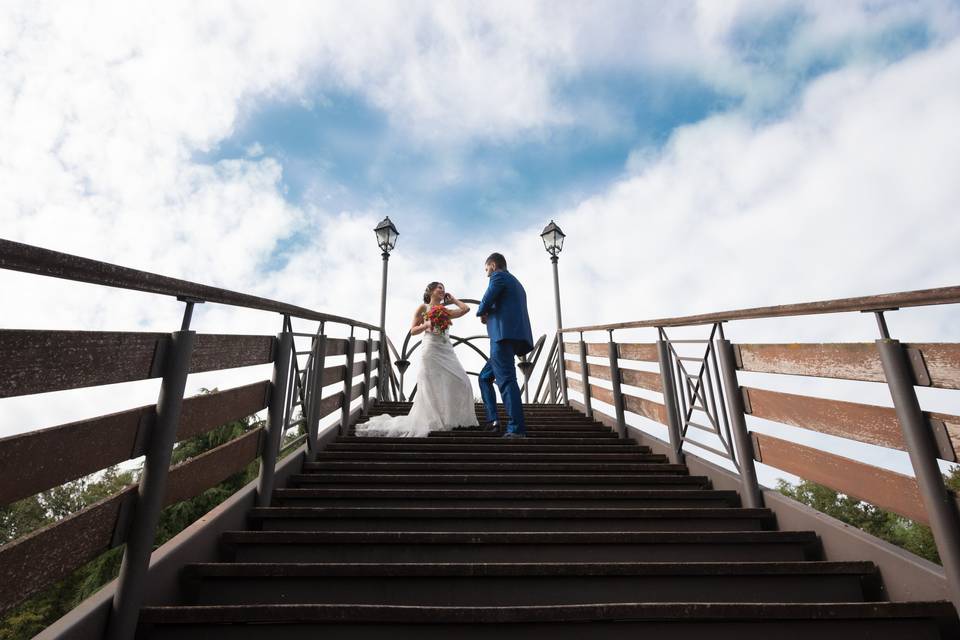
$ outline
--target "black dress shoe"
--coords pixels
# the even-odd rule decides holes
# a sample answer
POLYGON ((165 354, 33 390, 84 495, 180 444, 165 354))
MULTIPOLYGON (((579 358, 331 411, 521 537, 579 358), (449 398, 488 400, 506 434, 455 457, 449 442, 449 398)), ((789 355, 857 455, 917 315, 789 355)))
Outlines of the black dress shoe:
POLYGON ((484 423, 481 427, 482 431, 493 432, 499 432, 499 424, 495 423, 484 423))

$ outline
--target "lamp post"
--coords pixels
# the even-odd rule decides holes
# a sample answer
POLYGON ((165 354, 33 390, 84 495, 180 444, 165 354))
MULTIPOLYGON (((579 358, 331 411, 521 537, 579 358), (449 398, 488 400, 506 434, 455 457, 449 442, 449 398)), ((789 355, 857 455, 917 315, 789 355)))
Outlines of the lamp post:
POLYGON ((560 385, 563 403, 569 404, 567 392, 563 346, 563 335, 558 332, 562 327, 562 322, 559 287, 558 260, 559 253, 562 251, 565 235, 552 219, 540 235, 544 243, 546 251, 550 254, 553 267, 553 274, 557 328, 558 354, 560 365, 560 385))
POLYGON ((378 399, 382 401, 387 398, 389 362, 389 351, 385 329, 385 318, 387 283, 388 263, 390 252, 396 245, 399 233, 388 216, 374 228, 378 246, 382 252, 383 266, 382 277, 380 326, 380 350, 378 376, 378 399))

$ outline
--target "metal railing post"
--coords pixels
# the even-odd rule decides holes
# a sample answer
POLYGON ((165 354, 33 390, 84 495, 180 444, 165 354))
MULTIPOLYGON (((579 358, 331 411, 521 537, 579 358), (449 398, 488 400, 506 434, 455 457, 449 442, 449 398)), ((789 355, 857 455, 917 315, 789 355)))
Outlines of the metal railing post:
POLYGON ((589 366, 587 360, 587 353, 586 344, 583 339, 583 335, 581 331, 579 343, 579 352, 581 368, 581 373, 583 392, 583 402, 585 409, 585 413, 588 418, 592 418, 593 416, 590 388, 589 375, 589 366))
POLYGON ((269 506, 272 496, 276 463, 285 426, 287 388, 290 384, 290 367, 293 348, 293 336, 289 331, 283 331, 277 337, 277 351, 274 364, 267 421, 260 457, 260 466, 256 502, 256 506, 261 507, 269 506))
POLYGON ((350 405, 351 400, 350 395, 352 384, 354 360, 356 347, 356 338, 352 335, 353 329, 351 326, 351 335, 348 341, 346 356, 346 368, 344 380, 342 415, 339 428, 339 432, 342 436, 349 427, 350 405))
POLYGON ((657 350, 662 382, 664 403, 667 415, 667 429, 671 448, 670 459, 672 463, 679 464, 683 463, 682 443, 680 419, 677 407, 677 399, 672 370, 668 344, 662 331, 658 328, 657 350))
POLYGON ((764 502, 757 477, 754 460, 755 455, 746 424, 745 417, 746 413, 743 398, 736 371, 736 360, 732 344, 723 337, 721 326, 719 339, 714 342, 717 352, 730 421, 730 425, 739 467, 741 486, 741 497, 746 508, 763 508, 764 502))
POLYGON ((556 375, 554 369, 555 363, 552 359, 548 359, 547 363, 548 385, 548 399, 550 404, 557 404, 557 384, 556 375))
POLYGON ((558 384, 560 396, 562 403, 569 406, 569 402, 567 385, 565 361, 565 356, 563 340, 563 335, 558 333, 557 351, 558 363, 558 371, 559 377, 558 384))
POLYGON ((364 414, 368 413, 370 401, 370 392, 372 357, 372 345, 373 347, 372 332, 368 331, 368 335, 365 352, 365 369, 362 406, 364 414))
POLYGON ((890 339, 881 312, 877 312, 878 319, 883 337, 876 342, 884 372, 927 514, 938 552, 940 556, 953 604, 960 610, 960 520, 956 504, 945 486, 938 462, 938 450, 933 433, 920 407, 914 387, 914 376, 902 344, 897 340, 890 339))
POLYGON ((321 326, 321 335, 314 341, 314 351, 312 360, 313 370, 311 377, 311 390, 310 394, 311 400, 308 417, 307 431, 308 437, 308 448, 312 460, 318 451, 318 438, 320 415, 319 415, 322 396, 327 340, 322 324, 321 326))
POLYGON ((106 633, 107 640, 126 640, 134 637, 144 593, 156 530, 165 497, 167 478, 182 407, 185 386, 190 366, 195 336, 195 332, 188 330, 194 302, 188 302, 181 331, 172 333, 166 349, 164 371, 156 409, 156 419, 151 429, 136 501, 136 511, 126 537, 126 545, 106 633))
POLYGON ((621 438, 627 437, 624 411, 624 405, 621 385, 622 383, 619 365, 619 352, 617 343, 613 340, 613 330, 608 330, 609 338, 608 346, 609 356, 609 365, 610 369, 615 413, 617 426, 617 430, 621 438))

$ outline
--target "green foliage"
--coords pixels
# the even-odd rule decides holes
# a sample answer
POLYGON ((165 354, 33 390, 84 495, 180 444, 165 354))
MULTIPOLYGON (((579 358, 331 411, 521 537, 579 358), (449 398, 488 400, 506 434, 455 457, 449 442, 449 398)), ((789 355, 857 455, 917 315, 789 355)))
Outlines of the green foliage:
MULTIPOLYGON (((941 563, 930 528, 923 524, 837 492, 827 487, 812 482, 804 481, 795 486, 780 479, 776 490, 789 497, 830 516, 936 563, 941 563)), ((945 479, 946 486, 953 491, 960 491, 960 467, 956 467, 945 479)))
MULTIPOLYGON (((100 474, 74 481, 34 496, 0 508, 0 544, 16 539, 115 494, 136 480, 137 471, 112 467, 100 474)), ((45 589, 11 611, 0 622, 0 640, 28 640, 117 576, 122 559, 123 546, 106 552, 74 572, 65 579, 45 589)), ((256 477, 259 467, 255 460, 244 470, 230 477, 220 484, 191 499, 170 506, 162 510, 156 534, 155 548, 169 540, 256 477)), ((173 451, 172 464, 178 464, 223 444, 249 431, 256 426, 250 419, 242 419, 181 442, 173 451)))

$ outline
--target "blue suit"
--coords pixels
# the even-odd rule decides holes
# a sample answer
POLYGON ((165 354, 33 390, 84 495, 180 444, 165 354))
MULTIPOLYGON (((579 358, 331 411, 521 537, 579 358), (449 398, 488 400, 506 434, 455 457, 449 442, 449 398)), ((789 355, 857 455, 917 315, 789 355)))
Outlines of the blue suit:
POLYGON ((508 433, 526 434, 520 390, 516 379, 515 356, 521 356, 533 350, 533 337, 527 310, 525 289, 511 273, 504 271, 496 271, 490 275, 488 287, 477 310, 477 316, 487 315, 487 328, 491 343, 489 360, 479 374, 479 384, 488 422, 497 421, 496 398, 493 386, 495 380, 509 417, 508 433))

